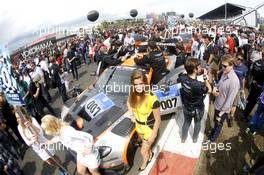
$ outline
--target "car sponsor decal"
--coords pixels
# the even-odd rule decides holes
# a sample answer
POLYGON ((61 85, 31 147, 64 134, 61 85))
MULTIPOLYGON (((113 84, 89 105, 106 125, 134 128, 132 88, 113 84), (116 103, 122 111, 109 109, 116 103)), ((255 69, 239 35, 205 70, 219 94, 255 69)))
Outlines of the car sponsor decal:
POLYGON ((161 108, 161 111, 167 111, 174 110, 176 108, 177 104, 177 97, 181 96, 180 95, 180 85, 178 84, 174 84, 176 85, 169 86, 168 89, 161 89, 155 92, 155 93, 159 99, 161 108))
POLYGON ((103 93, 99 93, 99 94, 88 100, 85 106, 85 110, 89 115, 92 118, 96 117, 96 116, 105 111, 109 109, 114 106, 114 102, 103 93))

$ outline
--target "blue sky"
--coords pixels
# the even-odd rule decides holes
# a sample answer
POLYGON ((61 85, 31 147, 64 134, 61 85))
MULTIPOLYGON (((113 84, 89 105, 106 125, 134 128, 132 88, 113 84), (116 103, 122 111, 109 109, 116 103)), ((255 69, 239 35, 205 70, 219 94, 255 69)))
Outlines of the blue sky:
MULTIPOLYGON (((112 16, 118 18, 125 18, 129 16, 129 11, 134 8, 138 10, 140 16, 145 16, 146 12, 159 12, 170 11, 172 10, 178 13, 188 15, 189 12, 193 12, 196 18, 197 17, 225 3, 225 0, 216 1, 208 0, 134 0, 130 1, 126 0, 11 0, 1 1, 0 12, 0 44, 5 44, 22 34, 34 30, 38 30, 38 28, 53 25, 57 25, 63 22, 73 20, 79 18, 85 18, 87 13, 91 10, 98 10, 102 18, 103 17, 108 17, 112 16)), ((227 0, 227 2, 247 6, 254 7, 261 3, 261 0, 250 0, 250 5, 248 0, 227 0)), ((264 17, 264 7, 258 11, 264 17)))

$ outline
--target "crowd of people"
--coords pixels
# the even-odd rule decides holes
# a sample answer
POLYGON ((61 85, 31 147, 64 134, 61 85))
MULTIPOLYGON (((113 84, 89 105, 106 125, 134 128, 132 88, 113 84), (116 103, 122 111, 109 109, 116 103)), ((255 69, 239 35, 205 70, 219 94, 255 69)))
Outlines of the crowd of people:
MULTIPOLYGON (((222 131, 223 125, 227 119, 228 127, 232 127, 237 108, 238 106, 243 113, 243 121, 248 122, 248 128, 245 132, 253 136, 260 131, 263 124, 264 104, 264 38, 262 33, 254 29, 232 26, 230 32, 211 30, 205 34, 201 31, 211 28, 207 24, 192 26, 178 24, 179 30, 168 33, 165 25, 161 23, 153 25, 131 26, 119 29, 114 29, 86 36, 81 38, 75 37, 50 48, 43 49, 25 59, 20 57, 17 63, 13 65, 14 73, 20 93, 25 103, 25 119, 22 119, 5 99, 4 94, 1 94, 0 103, 0 171, 6 174, 23 174, 16 162, 23 154, 23 148, 30 145, 43 161, 53 165, 53 160, 60 161, 55 155, 54 150, 49 150, 51 154, 40 151, 40 147, 35 145, 35 142, 49 144, 60 141, 65 145, 75 150, 77 144, 73 146, 69 138, 75 133, 89 139, 89 146, 77 151, 77 169, 80 174, 87 174, 86 166, 92 174, 99 174, 98 169, 100 162, 97 151, 92 149, 92 136, 87 133, 76 131, 65 123, 56 118, 56 113, 51 104, 54 100, 49 91, 53 88, 57 88, 64 104, 70 97, 67 92, 71 89, 70 73, 72 73, 72 79, 79 80, 78 68, 79 64, 96 64, 98 68, 96 72, 90 74, 99 76, 107 67, 119 65, 132 55, 137 66, 150 66, 153 70, 151 84, 156 84, 172 70, 183 65, 187 73, 180 76, 177 81, 182 84, 181 95, 183 104, 184 122, 181 134, 182 144, 186 141, 190 125, 193 118, 195 122, 193 137, 193 143, 197 142, 203 117, 205 110, 204 99, 207 94, 211 95, 211 99, 214 103, 215 114, 214 120, 215 124, 208 136, 209 142, 215 142, 222 131), (187 34, 187 41, 179 32, 190 27, 196 28, 187 34), (43 131, 54 136, 49 142, 45 137, 43 131), (25 129, 32 125, 35 135, 30 134, 25 129), (257 109, 252 118, 250 114, 257 103, 257 109), (196 80, 202 74, 203 81, 196 80), (89 162, 84 154, 90 154, 89 162), (46 106, 49 115, 43 110, 46 106)), ((143 171, 147 166, 153 155, 151 148, 157 136, 160 123, 160 104, 157 97, 151 93, 146 95, 142 93, 143 86, 148 84, 147 79, 143 73, 137 70, 131 75, 131 83, 136 89, 129 94, 127 105, 136 125, 136 130, 141 140, 141 153, 143 157, 143 163, 138 171, 143 171)), ((254 171, 258 168, 254 167, 254 171)))

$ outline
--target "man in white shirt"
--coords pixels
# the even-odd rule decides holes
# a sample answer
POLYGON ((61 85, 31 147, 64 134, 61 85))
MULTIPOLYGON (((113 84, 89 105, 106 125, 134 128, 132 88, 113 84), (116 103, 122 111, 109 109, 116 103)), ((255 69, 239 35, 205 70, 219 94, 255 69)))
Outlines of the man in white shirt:
POLYGON ((248 42, 247 35, 243 33, 240 33, 242 34, 238 37, 239 41, 239 47, 243 47, 243 45, 248 44, 248 42))
POLYGON ((198 39, 196 35, 193 35, 195 36, 191 39, 193 40, 192 46, 191 50, 192 48, 191 53, 191 54, 194 58, 198 58, 199 46, 199 42, 197 41, 198 39))
POLYGON ((127 33, 127 35, 124 40, 124 45, 127 46, 133 46, 135 43, 135 41, 133 37, 131 37, 131 33, 127 33))
POLYGON ((49 67, 48 62, 48 58, 45 57, 45 55, 42 55, 41 59, 39 63, 40 68, 48 73, 49 73, 49 67))
POLYGON ((35 77, 37 74, 40 75, 41 78, 39 82, 40 83, 42 92, 47 101, 50 103, 52 99, 50 93, 49 93, 47 85, 44 78, 44 73, 41 67, 36 65, 35 61, 34 63, 33 61, 31 64, 31 69, 33 70, 30 74, 31 77, 35 77))

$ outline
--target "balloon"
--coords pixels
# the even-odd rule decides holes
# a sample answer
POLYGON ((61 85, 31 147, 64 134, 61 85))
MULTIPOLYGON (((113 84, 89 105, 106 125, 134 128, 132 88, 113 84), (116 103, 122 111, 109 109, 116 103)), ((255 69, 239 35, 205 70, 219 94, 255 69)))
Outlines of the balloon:
POLYGON ((181 14, 180 17, 183 18, 185 17, 184 14, 181 14))
POLYGON ((189 17, 192 18, 194 17, 194 14, 193 13, 189 13, 189 17))
POLYGON ((136 9, 132 9, 130 12, 130 16, 134 18, 138 15, 138 11, 136 9))
POLYGON ((99 15, 99 12, 95 10, 90 11, 87 15, 87 19, 92 22, 94 22, 98 19, 99 15))

